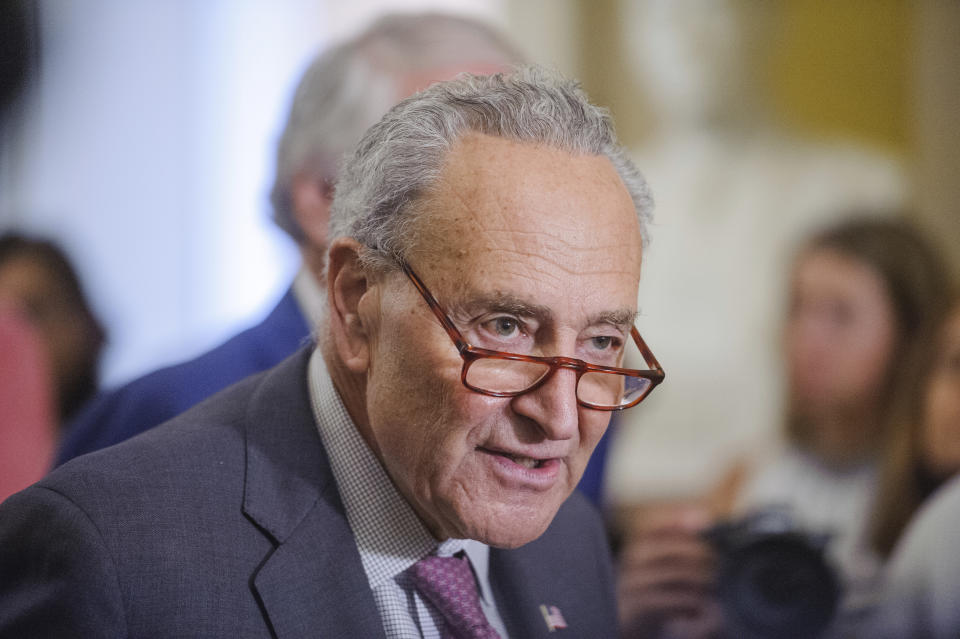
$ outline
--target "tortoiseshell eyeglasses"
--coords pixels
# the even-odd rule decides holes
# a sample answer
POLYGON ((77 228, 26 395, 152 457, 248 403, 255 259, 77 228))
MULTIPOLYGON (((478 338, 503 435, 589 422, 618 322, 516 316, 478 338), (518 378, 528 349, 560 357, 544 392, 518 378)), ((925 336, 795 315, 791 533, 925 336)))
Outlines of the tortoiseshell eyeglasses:
POLYGON ((622 410, 639 404, 665 378, 665 373, 635 327, 631 326, 631 336, 649 369, 639 370, 593 364, 576 358, 560 357, 540 357, 480 348, 470 345, 422 281, 404 260, 398 259, 399 265, 431 309, 456 347, 463 361, 460 381, 473 392, 496 397, 511 397, 532 391, 544 384, 557 370, 564 368, 576 371, 577 378, 576 393, 578 404, 591 409, 610 411, 622 410))

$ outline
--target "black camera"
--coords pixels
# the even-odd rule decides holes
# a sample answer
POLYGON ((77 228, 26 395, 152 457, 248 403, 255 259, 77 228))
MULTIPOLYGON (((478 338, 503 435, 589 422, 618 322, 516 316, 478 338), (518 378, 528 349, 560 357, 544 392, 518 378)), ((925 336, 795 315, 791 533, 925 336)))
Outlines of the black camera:
POLYGON ((718 595, 726 620, 729 636, 745 639, 814 639, 823 635, 835 615, 841 593, 839 580, 824 551, 829 535, 806 532, 799 528, 786 509, 767 509, 755 512, 737 520, 717 524, 704 533, 718 555, 718 595))

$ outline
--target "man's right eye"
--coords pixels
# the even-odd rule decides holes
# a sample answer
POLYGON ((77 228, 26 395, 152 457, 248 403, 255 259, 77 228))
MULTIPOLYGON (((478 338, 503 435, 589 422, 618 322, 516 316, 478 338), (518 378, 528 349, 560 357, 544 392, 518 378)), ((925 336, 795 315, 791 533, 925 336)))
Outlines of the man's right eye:
POLYGON ((520 328, 519 323, 516 319, 511 317, 501 316, 490 321, 491 327, 496 334, 500 337, 507 338, 515 336, 520 328))

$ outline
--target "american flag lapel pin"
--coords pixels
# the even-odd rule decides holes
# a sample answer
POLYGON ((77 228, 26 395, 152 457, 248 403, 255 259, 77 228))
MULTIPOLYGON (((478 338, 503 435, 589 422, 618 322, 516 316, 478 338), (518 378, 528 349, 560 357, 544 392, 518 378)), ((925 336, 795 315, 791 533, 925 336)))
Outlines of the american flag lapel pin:
POLYGON ((539 607, 549 631, 549 632, 553 632, 559 629, 564 629, 568 627, 561 612, 557 606, 549 606, 542 604, 539 607))

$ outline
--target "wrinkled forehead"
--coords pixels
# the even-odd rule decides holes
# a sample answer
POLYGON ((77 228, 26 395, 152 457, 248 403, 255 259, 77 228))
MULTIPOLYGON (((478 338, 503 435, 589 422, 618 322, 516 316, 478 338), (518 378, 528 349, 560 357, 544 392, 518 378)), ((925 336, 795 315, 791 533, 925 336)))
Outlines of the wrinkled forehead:
POLYGON ((556 279, 560 283, 569 276, 609 273, 639 278, 641 251, 640 224, 630 195, 610 161, 603 156, 581 155, 550 147, 472 133, 458 141, 447 155, 439 180, 421 202, 414 252, 449 269, 460 270, 481 268, 528 269, 556 279))

